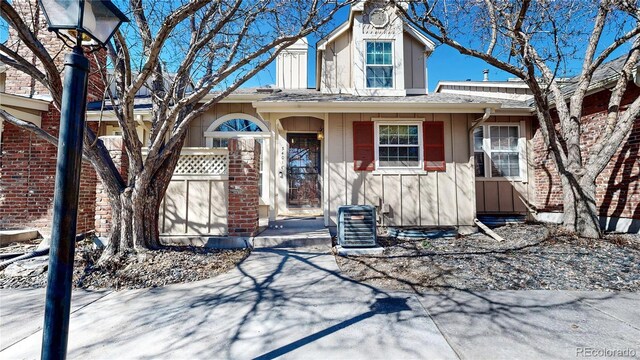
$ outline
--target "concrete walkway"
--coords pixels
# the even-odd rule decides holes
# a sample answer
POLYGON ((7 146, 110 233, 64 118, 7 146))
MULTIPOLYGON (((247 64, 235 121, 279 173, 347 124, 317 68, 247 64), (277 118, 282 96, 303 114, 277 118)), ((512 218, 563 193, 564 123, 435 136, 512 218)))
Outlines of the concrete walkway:
MULTIPOLYGON (((196 358, 249 359, 295 358, 314 359, 452 359, 575 358, 578 348, 634 349, 640 357, 640 296, 636 293, 619 294, 547 291, 474 293, 455 291, 419 295, 386 291, 355 282, 341 275, 334 259, 325 249, 258 249, 234 271, 209 280, 154 289, 113 292, 78 292, 74 294, 74 311, 71 318, 69 359, 157 359, 192 359, 196 358)), ((39 358, 44 290, 0 290, 0 359, 39 358)))

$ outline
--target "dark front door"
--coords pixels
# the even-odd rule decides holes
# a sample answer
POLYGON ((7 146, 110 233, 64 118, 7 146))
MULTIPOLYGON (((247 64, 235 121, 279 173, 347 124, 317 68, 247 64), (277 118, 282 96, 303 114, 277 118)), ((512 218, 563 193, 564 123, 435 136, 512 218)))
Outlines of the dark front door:
POLYGON ((321 154, 321 146, 316 134, 288 134, 287 139, 289 146, 287 168, 287 174, 288 188, 287 203, 289 207, 306 207, 319 208, 321 199, 320 175, 321 163, 320 152, 321 154))

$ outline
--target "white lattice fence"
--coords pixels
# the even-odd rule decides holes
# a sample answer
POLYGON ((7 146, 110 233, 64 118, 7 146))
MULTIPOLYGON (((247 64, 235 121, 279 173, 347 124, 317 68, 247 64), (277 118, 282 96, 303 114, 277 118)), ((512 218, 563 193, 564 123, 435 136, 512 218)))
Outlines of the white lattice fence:
POLYGON ((176 166, 174 173, 174 175, 222 175, 227 174, 228 158, 228 153, 220 153, 216 150, 217 153, 205 153, 207 152, 190 153, 183 150, 176 166))
MULTIPOLYGON (((215 176, 223 176, 228 174, 228 149, 196 148, 183 148, 174 172, 174 176, 196 176, 200 177, 215 176)), ((143 149, 143 156, 147 156, 147 149, 143 149)))

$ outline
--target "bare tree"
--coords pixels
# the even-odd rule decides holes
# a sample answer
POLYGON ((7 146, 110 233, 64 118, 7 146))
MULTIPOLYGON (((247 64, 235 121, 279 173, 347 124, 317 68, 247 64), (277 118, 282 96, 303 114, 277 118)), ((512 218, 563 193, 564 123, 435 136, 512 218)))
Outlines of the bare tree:
POLYGON ((561 180, 564 199, 564 227, 582 236, 601 237, 595 193, 597 176, 601 173, 631 131, 640 111, 640 99, 635 99, 624 111, 620 105, 635 70, 639 55, 640 9, 636 0, 567 1, 449 0, 419 0, 396 6, 406 20, 440 43, 458 50, 462 54, 478 58, 523 80, 533 92, 535 110, 543 139, 555 162, 561 180), (610 91, 606 124, 593 147, 581 150, 580 139, 583 132, 581 121, 584 101, 592 83, 594 73, 612 53, 622 47, 627 53, 618 80, 610 91), (565 92, 559 77, 565 74, 570 61, 582 61, 570 93, 565 92))
MULTIPOLYGON (((158 218, 160 205, 179 157, 189 124, 272 62, 281 50, 302 37, 323 28, 340 8, 349 5, 351 1, 313 0, 187 0, 165 1, 130 0, 128 14, 132 21, 117 33, 108 51, 110 62, 114 69, 115 91, 108 93, 123 134, 123 139, 130 164, 127 178, 121 177, 106 149, 90 128, 85 127, 84 158, 92 164, 108 193, 113 216, 111 237, 103 256, 103 260, 128 251, 140 251, 159 246, 158 218), (134 97, 144 85, 150 88, 152 112, 148 153, 144 158, 142 151, 143 145, 137 135, 134 114, 134 97)), ((62 89, 59 72, 50 54, 34 33, 36 18, 22 18, 9 1, 1 0, 1 16, 18 35, 17 44, 0 44, 0 61, 29 75, 50 90, 55 105, 59 108, 62 89), (18 43, 28 47, 42 65, 37 66, 14 50, 18 43)), ((18 119, 0 110, 0 117, 10 123, 30 130, 57 146, 57 138, 32 124, 18 119)))

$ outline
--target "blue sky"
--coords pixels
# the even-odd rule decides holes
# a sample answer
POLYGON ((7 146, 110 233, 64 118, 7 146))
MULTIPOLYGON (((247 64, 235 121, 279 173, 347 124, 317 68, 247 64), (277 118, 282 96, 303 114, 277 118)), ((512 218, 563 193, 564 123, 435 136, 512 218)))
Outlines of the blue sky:
MULTIPOLYGON (((514 76, 491 66, 478 59, 462 55, 449 47, 441 45, 437 47, 427 62, 429 77, 429 91, 433 91, 439 81, 448 80, 464 80, 479 81, 483 79, 483 69, 489 69, 489 80, 506 80, 514 76)), ((247 82, 241 87, 255 87, 275 84, 275 64, 271 64, 247 82)), ((309 42, 308 85, 312 88, 315 84, 315 45, 320 36, 313 34, 308 37, 309 42)), ((328 26, 329 31, 346 20, 348 16, 348 7, 339 11, 328 26)), ((628 50, 629 45, 625 45, 611 56, 611 59, 621 55, 628 50)), ((0 41, 5 41, 6 35, 6 23, 0 26, 0 41)), ((569 63, 569 71, 579 69, 580 62, 576 61, 569 63)), ((605 33, 601 42, 606 43, 612 39, 614 34, 605 33)))
MULTIPOLYGON (((450 80, 462 80, 481 81, 483 78, 483 69, 489 69, 489 76, 490 80, 506 80, 514 76, 491 66, 485 63, 481 60, 459 54, 457 51, 445 46, 439 46, 428 59, 427 63, 429 75, 429 91, 433 90, 439 81, 450 80)), ((275 64, 270 64, 267 68, 262 71, 242 86, 244 87, 254 87, 275 84, 275 64)), ((310 43, 308 69, 308 82, 310 87, 315 86, 315 45, 316 39, 310 39, 310 43)))
MULTIPOLYGON (((482 61, 474 58, 465 56, 450 48, 445 46, 438 46, 431 56, 428 58, 427 63, 429 75, 429 91, 433 90, 439 81, 446 80, 465 80, 467 79, 479 81, 483 79, 483 69, 490 69, 489 76, 491 80, 506 80, 514 76, 490 66, 482 61)), ((243 85, 242 87, 256 87, 275 84, 275 64, 273 63, 243 85)), ((308 37, 309 44, 308 67, 308 87, 315 87, 316 43, 321 37, 313 34, 308 37)), ((349 8, 344 8, 339 11, 331 22, 327 27, 329 31, 338 26, 348 19, 349 8)))
MULTIPOLYGON (((506 80, 515 76, 494 67, 479 59, 463 55, 448 46, 439 45, 427 60, 428 74, 428 87, 430 92, 434 90, 439 81, 456 80, 465 81, 463 80, 479 81, 483 80, 483 69, 489 69, 489 79, 495 81, 506 80)), ((275 84, 275 63, 270 65, 241 87, 254 87, 275 84)), ((312 35, 308 37, 309 42, 308 83, 309 87, 315 86, 315 65, 316 60, 315 51, 315 45, 320 37, 312 35)), ((333 29, 348 19, 348 8, 344 8, 336 14, 328 28, 333 29)), ((581 67, 581 59, 567 62, 566 71, 571 75, 578 73, 581 67)), ((605 29, 601 39, 601 44, 610 44, 615 35, 611 30, 605 29)), ((626 44, 614 52, 608 59, 613 59, 621 55, 629 49, 630 45, 626 44)))

